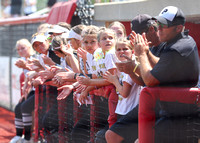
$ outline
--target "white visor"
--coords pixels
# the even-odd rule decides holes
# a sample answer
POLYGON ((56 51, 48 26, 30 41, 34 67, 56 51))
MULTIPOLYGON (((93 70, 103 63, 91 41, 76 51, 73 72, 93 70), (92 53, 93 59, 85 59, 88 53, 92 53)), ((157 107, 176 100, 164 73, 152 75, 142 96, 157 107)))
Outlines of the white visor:
POLYGON ((82 39, 82 37, 71 29, 69 32, 68 38, 67 39, 75 38, 76 39, 81 41, 82 39))

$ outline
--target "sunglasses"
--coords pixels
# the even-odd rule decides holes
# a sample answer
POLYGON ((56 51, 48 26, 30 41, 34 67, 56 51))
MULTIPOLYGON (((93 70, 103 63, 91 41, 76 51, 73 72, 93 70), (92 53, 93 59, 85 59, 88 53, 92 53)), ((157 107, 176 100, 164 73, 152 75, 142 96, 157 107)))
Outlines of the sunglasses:
POLYGON ((163 24, 159 22, 157 22, 158 27, 163 28, 168 28, 179 25, 180 24, 174 23, 169 25, 163 24))
POLYGON ((157 23, 158 27, 163 28, 167 28, 171 27, 167 25, 159 22, 157 23))

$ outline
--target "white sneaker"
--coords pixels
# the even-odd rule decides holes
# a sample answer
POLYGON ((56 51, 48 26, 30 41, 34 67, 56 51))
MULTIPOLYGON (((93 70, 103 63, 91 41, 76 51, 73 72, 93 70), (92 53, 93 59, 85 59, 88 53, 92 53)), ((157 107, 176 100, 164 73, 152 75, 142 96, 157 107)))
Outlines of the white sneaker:
POLYGON ((21 143, 22 137, 18 136, 14 136, 16 137, 13 137, 9 143, 21 143))

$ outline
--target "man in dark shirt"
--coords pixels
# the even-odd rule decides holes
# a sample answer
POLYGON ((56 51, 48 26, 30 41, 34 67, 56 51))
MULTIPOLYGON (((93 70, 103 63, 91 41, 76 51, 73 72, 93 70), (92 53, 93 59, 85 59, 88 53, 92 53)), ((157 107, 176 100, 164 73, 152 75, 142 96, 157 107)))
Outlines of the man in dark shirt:
MULTIPOLYGON (((148 46, 144 35, 143 36, 133 33, 132 40, 134 44, 135 48, 135 55, 137 53, 140 64, 140 72, 145 85, 151 87, 158 86, 193 87, 197 85, 199 73, 199 60, 197 47, 195 42, 191 36, 189 36, 187 32, 184 32, 185 17, 183 13, 179 8, 172 6, 168 6, 160 12, 159 16, 155 17, 158 23, 158 31, 159 37, 161 42, 164 42, 164 48, 157 63, 152 67, 148 60, 148 58, 146 50, 148 46)), ((175 102, 163 102, 163 100, 160 104, 162 109, 161 120, 158 121, 155 127, 156 131, 155 136, 155 141, 164 143, 173 142, 183 142, 188 141, 182 138, 186 137, 185 124, 188 118, 193 119, 197 119, 198 107, 192 104, 187 104, 175 102), (180 131, 183 135, 181 137, 180 131)), ((148 103, 151 101, 143 91, 140 96, 140 103, 148 103)), ((139 117, 145 117, 150 114, 146 111, 140 110, 139 117)))
POLYGON ((187 35, 183 33, 185 21, 185 18, 181 10, 172 6, 170 6, 163 9, 158 17, 154 17, 157 19, 159 25, 158 30, 159 37, 161 42, 165 42, 165 46, 159 59, 156 65, 153 68, 148 61, 148 52, 146 52, 147 45, 145 45, 144 38, 140 35, 134 34, 132 41, 135 45, 134 49, 135 53, 138 57, 140 64, 140 70, 142 78, 146 86, 182 86, 191 87, 196 85, 198 80, 199 70, 199 60, 197 47, 195 42, 192 37, 187 35))

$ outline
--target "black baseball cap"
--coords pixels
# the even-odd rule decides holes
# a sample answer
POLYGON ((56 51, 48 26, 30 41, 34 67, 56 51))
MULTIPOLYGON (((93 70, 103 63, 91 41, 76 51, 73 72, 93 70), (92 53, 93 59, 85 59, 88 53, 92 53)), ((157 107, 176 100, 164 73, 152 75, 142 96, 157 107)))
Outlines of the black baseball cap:
POLYGON ((145 29, 147 29, 149 25, 153 23, 155 21, 151 18, 153 17, 147 14, 140 14, 136 16, 136 18, 135 16, 131 22, 131 29, 137 33, 141 34, 143 33, 145 29))

